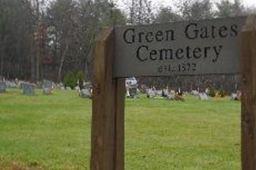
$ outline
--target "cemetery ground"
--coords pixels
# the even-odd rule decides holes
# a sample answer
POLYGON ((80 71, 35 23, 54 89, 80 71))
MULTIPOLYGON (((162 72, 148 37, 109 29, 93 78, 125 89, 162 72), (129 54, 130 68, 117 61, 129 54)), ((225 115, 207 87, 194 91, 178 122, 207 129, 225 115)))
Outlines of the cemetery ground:
MULTIPOLYGON (((208 101, 201 101, 193 96, 185 96, 185 102, 177 101, 170 101, 163 99, 149 99, 142 95, 137 99, 126 99, 125 128, 125 169, 130 170, 170 170, 174 169, 181 170, 225 170, 230 169, 235 170, 241 169, 240 162, 240 102, 232 101, 228 99, 215 98, 208 101)), ((43 95, 41 91, 36 91, 36 96, 22 96, 20 90, 11 89, 4 94, 0 94, 0 169, 24 169, 28 168, 37 169, 50 169, 54 170, 61 169, 89 169, 90 155, 90 142, 91 100, 80 98, 75 91, 67 91, 55 90, 51 96, 43 95)))

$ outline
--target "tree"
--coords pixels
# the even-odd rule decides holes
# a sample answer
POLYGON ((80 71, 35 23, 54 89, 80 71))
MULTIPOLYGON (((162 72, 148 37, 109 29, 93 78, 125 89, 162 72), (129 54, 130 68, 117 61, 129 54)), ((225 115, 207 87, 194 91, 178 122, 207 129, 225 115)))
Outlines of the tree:
POLYGON ((94 0, 96 1, 88 0, 80 0, 80 23, 81 31, 80 36, 82 44, 82 48, 84 56, 84 66, 85 74, 87 78, 90 78, 90 72, 91 64, 93 60, 92 56, 94 43, 95 42, 95 38, 102 28, 107 26, 120 25, 125 25, 127 20, 126 17, 120 9, 118 9, 114 3, 110 1, 110 2, 106 0, 94 0))
POLYGON ((0 68, 0 74, 8 78, 14 78, 18 77, 23 78, 28 78, 29 72, 29 66, 30 68, 29 62, 31 55, 31 46, 33 39, 33 27, 35 19, 33 14, 31 5, 28 0, 0 0, 0 57, 1 61, 0 68))
POLYGON ((128 23, 131 24, 135 25, 140 24, 150 24, 154 20, 154 16, 152 10, 152 4, 150 0, 130 0, 126 2, 129 10, 129 16, 128 23))
POLYGON ((51 3, 49 8, 47 12, 48 26, 49 27, 51 27, 51 33, 50 31, 51 36, 55 38, 53 43, 55 48, 56 59, 58 60, 58 64, 57 81, 61 81, 62 77, 62 71, 65 63, 69 58, 69 56, 74 56, 72 59, 76 56, 79 50, 77 39, 79 26, 79 22, 78 9, 76 2, 72 0, 58 0, 56 1, 51 3), (73 54, 71 52, 72 50, 73 54))
POLYGON ((212 4, 210 1, 210 0, 196 0, 190 1, 186 0, 186 1, 179 3, 179 5, 177 6, 183 18, 183 19, 188 20, 194 20, 207 19, 215 17, 212 9, 212 4))
POLYGON ((156 15, 155 21, 154 22, 158 23, 162 23, 173 22, 182 20, 182 17, 176 13, 172 11, 173 10, 169 7, 164 7, 160 8, 160 9, 156 15))
POLYGON ((245 8, 244 11, 245 15, 255 15, 256 13, 256 8, 254 7, 250 7, 252 8, 245 8))
POLYGON ((102 27, 109 26, 117 24, 125 24, 126 19, 120 10, 115 7, 115 4, 105 0, 56 0, 51 3, 47 11, 48 35, 49 39, 47 44, 50 44, 50 48, 55 57, 58 65, 57 76, 57 80, 61 81, 64 75, 71 71, 76 72, 74 71, 84 70, 85 76, 90 79, 90 64, 92 60, 92 51, 96 35, 98 34, 102 27))
POLYGON ((35 16, 34 33, 34 42, 32 47, 33 51, 31 58, 31 80, 34 81, 38 81, 41 79, 42 73, 42 63, 41 63, 43 56, 45 52, 44 50, 45 48, 45 39, 44 35, 46 34, 45 31, 45 24, 43 20, 45 4, 49 1, 45 0, 30 0, 30 1, 34 16, 35 16))
POLYGON ((227 0, 222 0, 218 3, 216 3, 217 10, 216 15, 218 17, 230 17, 239 16, 244 14, 244 8, 240 0, 234 0, 234 2, 233 3, 227 0))

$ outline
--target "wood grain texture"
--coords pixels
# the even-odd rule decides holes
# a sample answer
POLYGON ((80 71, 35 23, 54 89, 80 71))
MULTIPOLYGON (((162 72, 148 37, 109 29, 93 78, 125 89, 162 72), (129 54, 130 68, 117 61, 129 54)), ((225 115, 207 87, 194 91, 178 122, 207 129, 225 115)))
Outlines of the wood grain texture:
POLYGON ((116 107, 115 131, 116 129, 115 135, 116 133, 115 139, 116 143, 115 144, 116 151, 115 152, 115 170, 123 170, 124 168, 124 156, 125 158, 124 151, 124 138, 125 124, 124 120, 125 120, 124 114, 124 110, 125 106, 124 107, 125 99, 125 90, 126 92, 125 85, 125 79, 118 79, 116 82, 116 107))
POLYGON ((242 92, 241 115, 241 134, 242 132, 241 141, 242 149, 241 153, 242 163, 242 170, 256 170, 256 32, 255 25, 256 27, 256 22, 255 16, 248 18, 244 29, 241 34, 241 72, 242 92))
MULTIPOLYGON (((100 35, 97 39, 94 53, 93 72, 93 90, 92 113, 91 145, 91 170, 117 170, 116 166, 123 167, 123 162, 121 162, 123 158, 119 158, 120 155, 123 155, 124 145, 123 141, 124 135, 124 130, 123 126, 124 122, 124 94, 125 92, 123 87, 124 85, 124 80, 113 79, 112 73, 113 69, 114 47, 114 30, 111 28, 102 31, 100 35)), ((118 170, 122 170, 122 168, 118 168, 118 170)))

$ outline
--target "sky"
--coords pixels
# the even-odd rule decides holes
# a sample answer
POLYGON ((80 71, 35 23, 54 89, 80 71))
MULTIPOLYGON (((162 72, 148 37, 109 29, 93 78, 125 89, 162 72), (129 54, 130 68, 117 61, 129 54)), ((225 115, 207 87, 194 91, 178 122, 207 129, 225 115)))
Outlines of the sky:
MULTIPOLYGON (((255 6, 256 6, 256 0, 241 0, 241 1, 246 7, 255 6)), ((173 1, 175 4, 175 0, 174 1, 168 0, 152 0, 152 2, 161 4, 162 5, 166 5, 170 4, 171 1, 171 5, 173 1)), ((211 0, 211 2, 215 3, 213 2, 218 2, 221 0, 211 0)), ((235 1, 231 0, 229 1, 233 2, 235 1)))
MULTIPOLYGON (((180 0, 151 0, 152 2, 152 6, 157 8, 155 9, 156 11, 159 7, 164 6, 171 6, 175 11, 175 2, 177 2, 180 0)), ((241 0, 242 4, 246 7, 256 7, 256 0, 241 0)), ((118 6, 123 9, 125 9, 126 3, 132 0, 113 0, 116 1, 118 6)), ((222 0, 211 0, 212 3, 219 2, 222 0)), ((229 0, 232 2, 234 2, 234 0, 229 0)))

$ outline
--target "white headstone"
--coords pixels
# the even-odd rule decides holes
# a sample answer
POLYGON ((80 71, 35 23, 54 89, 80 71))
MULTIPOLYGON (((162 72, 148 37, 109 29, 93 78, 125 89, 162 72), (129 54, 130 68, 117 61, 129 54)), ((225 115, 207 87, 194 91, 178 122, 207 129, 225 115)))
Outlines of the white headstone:
POLYGON ((209 100, 209 98, 206 93, 199 93, 199 99, 202 100, 209 100))
POLYGON ((6 88, 7 88, 6 82, 2 81, 0 81, 0 93, 2 93, 6 92, 6 88))

